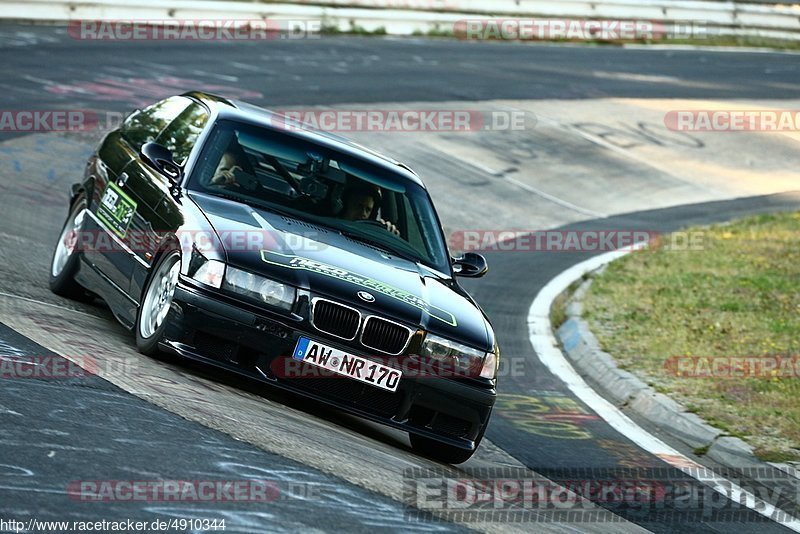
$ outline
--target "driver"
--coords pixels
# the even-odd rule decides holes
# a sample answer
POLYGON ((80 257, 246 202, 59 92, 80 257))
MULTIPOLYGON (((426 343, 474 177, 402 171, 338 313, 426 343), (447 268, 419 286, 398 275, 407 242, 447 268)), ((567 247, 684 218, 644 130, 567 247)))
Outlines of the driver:
POLYGON ((234 137, 228 145, 223 154, 210 182, 211 184, 238 187, 242 187, 237 181, 235 175, 236 171, 244 172, 250 175, 256 175, 248 160, 246 153, 235 137, 234 137))
MULTIPOLYGON (((365 184, 348 187, 343 194, 343 203, 344 207, 340 215, 341 218, 349 221, 366 220, 371 219, 377 205, 380 203, 381 197, 380 189, 376 187, 365 184)), ((385 226, 387 230, 396 235, 400 235, 399 229, 392 223, 376 217, 377 221, 385 226)))

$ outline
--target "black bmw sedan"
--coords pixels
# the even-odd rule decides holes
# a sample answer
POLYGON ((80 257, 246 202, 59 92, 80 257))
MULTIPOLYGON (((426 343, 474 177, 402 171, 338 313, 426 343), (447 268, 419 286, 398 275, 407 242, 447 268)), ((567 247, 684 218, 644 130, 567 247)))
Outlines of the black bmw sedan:
POLYGON ((107 134, 87 163, 84 180, 72 186, 68 216, 53 255, 49 287, 59 295, 78 299, 99 297, 105 300, 118 320, 135 333, 137 347, 143 354, 169 353, 218 366, 408 432, 413 448, 421 454, 450 463, 465 462, 479 446, 495 402, 499 349, 488 318, 457 281, 458 276, 479 277, 487 271, 485 259, 474 253, 451 258, 433 202, 419 177, 406 166, 339 137, 311 129, 265 109, 195 91, 166 99, 129 115, 119 128, 107 134))

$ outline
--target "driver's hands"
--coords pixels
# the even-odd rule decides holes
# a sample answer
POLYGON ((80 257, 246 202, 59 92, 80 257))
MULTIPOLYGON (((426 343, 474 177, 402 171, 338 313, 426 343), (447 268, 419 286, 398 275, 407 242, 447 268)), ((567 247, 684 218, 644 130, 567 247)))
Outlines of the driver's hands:
POLYGON ((380 220, 381 223, 385 226, 387 230, 395 235, 400 236, 400 232, 398 228, 392 223, 389 221, 384 220, 380 220))
POLYGON ((211 183, 217 185, 232 185, 238 187, 242 187, 236 181, 234 173, 237 170, 242 171, 242 168, 237 165, 229 169, 225 169, 220 171, 211 179, 211 183))

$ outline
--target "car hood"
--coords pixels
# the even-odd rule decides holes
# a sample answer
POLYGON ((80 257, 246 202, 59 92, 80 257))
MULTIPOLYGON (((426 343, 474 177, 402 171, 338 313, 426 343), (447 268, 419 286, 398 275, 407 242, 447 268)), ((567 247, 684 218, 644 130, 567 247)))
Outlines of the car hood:
POLYGON ((192 192, 190 197, 204 213, 221 241, 229 264, 309 291, 312 296, 323 296, 350 306, 404 323, 485 350, 491 350, 493 342, 483 313, 466 294, 452 287, 450 280, 440 278, 423 266, 347 237, 333 230, 226 199, 192 192), (359 297, 359 292, 366 292, 374 297, 374 302, 368 302, 359 297))

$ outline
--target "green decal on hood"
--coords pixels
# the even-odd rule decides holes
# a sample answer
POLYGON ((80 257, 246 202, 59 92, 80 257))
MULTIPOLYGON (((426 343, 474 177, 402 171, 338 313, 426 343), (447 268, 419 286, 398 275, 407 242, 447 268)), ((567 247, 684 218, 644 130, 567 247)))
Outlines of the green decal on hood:
POLYGON ((419 297, 408 292, 363 275, 328 264, 298 256, 281 254, 273 251, 261 250, 261 257, 264 262, 288 268, 309 271, 328 276, 380 293, 420 309, 433 318, 455 327, 457 323, 455 316, 445 310, 429 304, 419 297), (276 257, 271 260, 268 255, 276 257))

